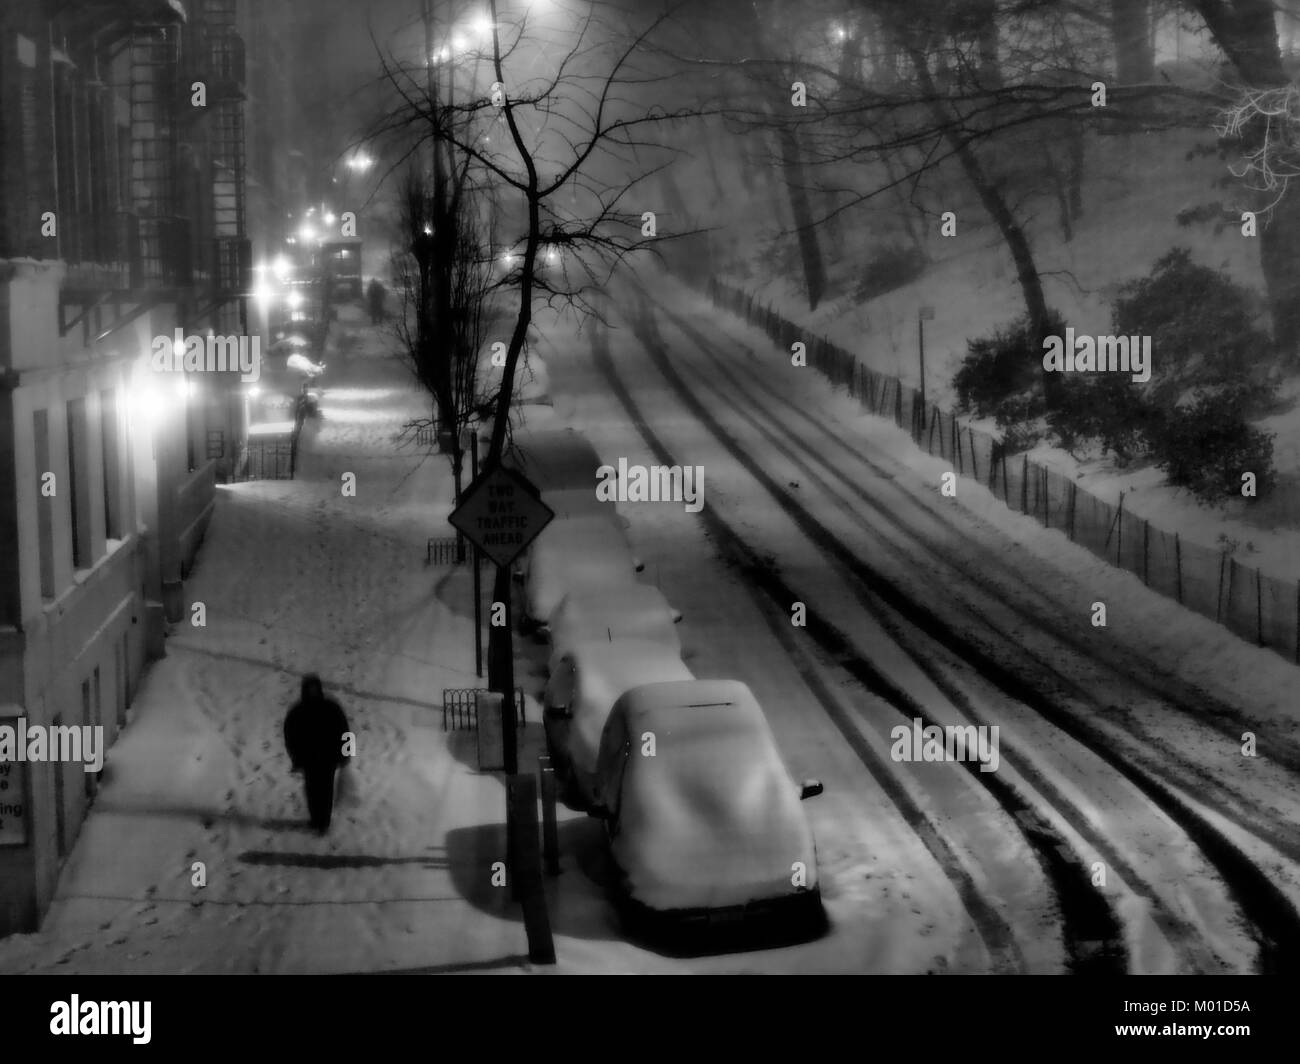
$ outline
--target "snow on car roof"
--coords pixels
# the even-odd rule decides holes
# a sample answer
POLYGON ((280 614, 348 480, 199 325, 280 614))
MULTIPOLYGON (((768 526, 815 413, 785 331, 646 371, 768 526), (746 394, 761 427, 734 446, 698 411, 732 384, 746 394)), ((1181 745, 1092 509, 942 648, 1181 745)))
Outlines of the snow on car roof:
POLYGON ((556 619, 568 624, 593 623, 605 623, 623 618, 639 616, 645 614, 662 614, 672 618, 672 607, 662 592, 654 585, 638 584, 633 588, 620 589, 618 596, 611 596, 585 591, 576 591, 568 594, 560 605, 556 619))
POLYGON ((542 491, 542 499, 559 517, 592 514, 603 514, 617 518, 617 511, 614 503, 597 499, 595 484, 581 487, 548 488, 542 491))
POLYGON ((647 639, 666 645, 680 654, 681 646, 673 609, 659 589, 646 583, 621 584, 615 593, 579 589, 568 593, 549 618, 553 659, 570 647, 588 641, 610 641, 632 639, 647 639))
POLYGON ((673 649, 655 641, 632 639, 578 644, 562 656, 576 664, 579 688, 573 696, 574 730, 573 754, 587 771, 594 771, 602 732, 610 711, 621 695, 629 689, 644 685, 672 682, 690 682, 694 676, 673 649))
POLYGON ((509 462, 542 490, 573 487, 590 487, 593 491, 597 482, 596 471, 603 463, 591 443, 580 433, 571 429, 543 429, 516 434, 509 462))
MULTIPOLYGON (((682 671, 674 667, 681 664, 679 655, 659 642, 642 639, 622 639, 613 641, 593 640, 579 643, 567 650, 563 656, 572 659, 580 669, 613 677, 652 672, 665 663, 672 667, 669 671, 682 671)), ((619 689, 619 695, 631 688, 656 682, 656 676, 627 683, 619 689)))
POLYGON ((537 538, 529 559, 526 587, 527 609, 531 617, 545 621, 567 593, 579 589, 616 588, 636 582, 635 560, 620 530, 602 519, 607 528, 602 534, 573 537, 537 538))
POLYGON ((654 733, 657 752, 655 758, 633 757, 624 784, 624 802, 642 797, 656 800, 677 789, 698 790, 704 777, 714 782, 706 790, 747 791, 756 785, 769 786, 776 778, 793 787, 779 754, 765 716, 748 687, 738 681, 697 681, 682 683, 662 683, 627 691, 618 710, 625 715, 629 734, 654 733))
POLYGON ((605 542, 616 542, 623 546, 629 545, 626 530, 619 520, 617 514, 612 511, 608 513, 592 513, 564 516, 557 516, 544 527, 534 542, 535 547, 543 544, 564 543, 572 549, 586 549, 589 543, 597 548, 605 542))

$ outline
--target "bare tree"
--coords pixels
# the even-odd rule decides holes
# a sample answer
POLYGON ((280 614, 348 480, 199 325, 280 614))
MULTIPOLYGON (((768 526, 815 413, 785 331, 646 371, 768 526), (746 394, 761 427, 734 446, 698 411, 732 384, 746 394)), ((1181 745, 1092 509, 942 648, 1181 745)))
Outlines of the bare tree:
POLYGON ((464 430, 476 426, 490 406, 491 396, 484 388, 479 369, 486 324, 490 316, 489 298, 494 287, 491 250, 471 198, 456 196, 450 205, 455 215, 441 218, 437 224, 456 233, 456 252, 450 260, 437 257, 449 241, 436 239, 434 225, 438 210, 435 191, 415 167, 407 173, 402 188, 401 226, 406 246, 393 254, 393 273, 401 291, 402 307, 394 325, 402 353, 416 378, 434 399, 434 416, 411 423, 410 429, 433 428, 441 437, 441 444, 450 454, 457 501, 462 493, 465 451, 463 446, 464 430))

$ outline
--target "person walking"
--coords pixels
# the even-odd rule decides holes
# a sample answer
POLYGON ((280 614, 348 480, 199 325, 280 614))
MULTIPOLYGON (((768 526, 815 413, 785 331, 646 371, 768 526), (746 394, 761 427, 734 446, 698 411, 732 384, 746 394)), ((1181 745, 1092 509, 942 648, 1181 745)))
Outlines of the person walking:
POLYGON ((309 817, 312 827, 322 834, 329 830, 334 803, 336 771, 350 760, 344 752, 345 736, 349 731, 347 719, 339 703, 325 697, 320 677, 310 672, 302 678, 300 698, 289 710, 284 723, 284 736, 293 771, 303 773, 309 817))
POLYGON ((372 325, 378 324, 383 320, 386 289, 376 276, 369 283, 367 290, 367 297, 372 325))

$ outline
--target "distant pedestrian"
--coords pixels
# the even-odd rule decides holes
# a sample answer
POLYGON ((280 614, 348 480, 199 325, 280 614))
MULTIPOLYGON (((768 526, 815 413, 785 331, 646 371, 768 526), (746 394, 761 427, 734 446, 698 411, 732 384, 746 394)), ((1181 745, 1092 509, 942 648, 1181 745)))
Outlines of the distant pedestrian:
POLYGON ((336 771, 350 760, 344 751, 345 733, 350 732, 346 716, 338 703, 324 696, 321 680, 316 674, 307 674, 302 678, 300 699, 289 710, 284 723, 285 744, 294 770, 303 772, 308 809, 312 827, 323 834, 329 828, 334 804, 336 771))
POLYGON ((372 324, 378 324, 384 319, 384 306, 386 295, 386 289, 377 277, 372 278, 367 288, 367 296, 371 320, 372 324))

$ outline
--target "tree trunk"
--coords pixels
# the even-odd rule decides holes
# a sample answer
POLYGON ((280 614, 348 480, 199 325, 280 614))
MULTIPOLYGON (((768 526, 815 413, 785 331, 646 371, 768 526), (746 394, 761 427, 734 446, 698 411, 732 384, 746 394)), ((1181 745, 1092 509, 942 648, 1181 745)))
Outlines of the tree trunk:
POLYGON ((810 311, 816 309, 824 293, 825 273, 820 244, 806 187, 802 159, 794 130, 783 125, 778 132, 784 180, 788 193, 799 245, 810 311))
MULTIPOLYGON (((1220 48, 1247 86, 1258 90, 1284 87, 1290 81, 1282 65, 1272 0, 1186 0, 1202 16, 1220 48)), ((1300 364, 1300 244, 1300 192, 1292 186, 1263 221, 1259 232, 1261 268, 1264 273, 1273 326, 1274 340, 1283 361, 1293 366, 1300 364)), ((1262 121, 1248 123, 1239 144, 1243 153, 1249 154, 1263 146, 1266 126, 1262 121)))
POLYGON ((1154 58, 1150 38, 1150 0, 1111 0, 1111 26, 1116 58, 1116 72, 1119 83, 1128 85, 1149 81, 1154 75, 1154 58))
POLYGON ((1072 222, 1076 222, 1084 213, 1083 191, 1086 143, 1084 127, 1079 121, 1069 122, 1066 133, 1067 159, 1067 192, 1069 209, 1072 222))
MULTIPOLYGON (((782 171, 800 252, 806 290, 810 309, 816 309, 825 289, 825 271, 819 239, 813 223, 814 217, 807 190, 803 163, 795 129, 785 121, 772 104, 770 93, 764 93, 765 107, 775 131, 782 171)), ((763 19, 755 6, 746 5, 747 31, 756 51, 765 59, 776 59, 776 52, 768 46, 763 19)))
POLYGON ((907 44, 907 52, 914 68, 923 94, 932 101, 931 109, 937 128, 941 129, 959 163, 983 205, 996 224, 1013 258, 1027 311, 1035 348, 1041 348, 1041 340, 1050 333, 1048 309, 1041 281, 1027 236, 1000 191, 989 178, 974 151, 962 138, 938 102, 938 94, 923 53, 907 44))

